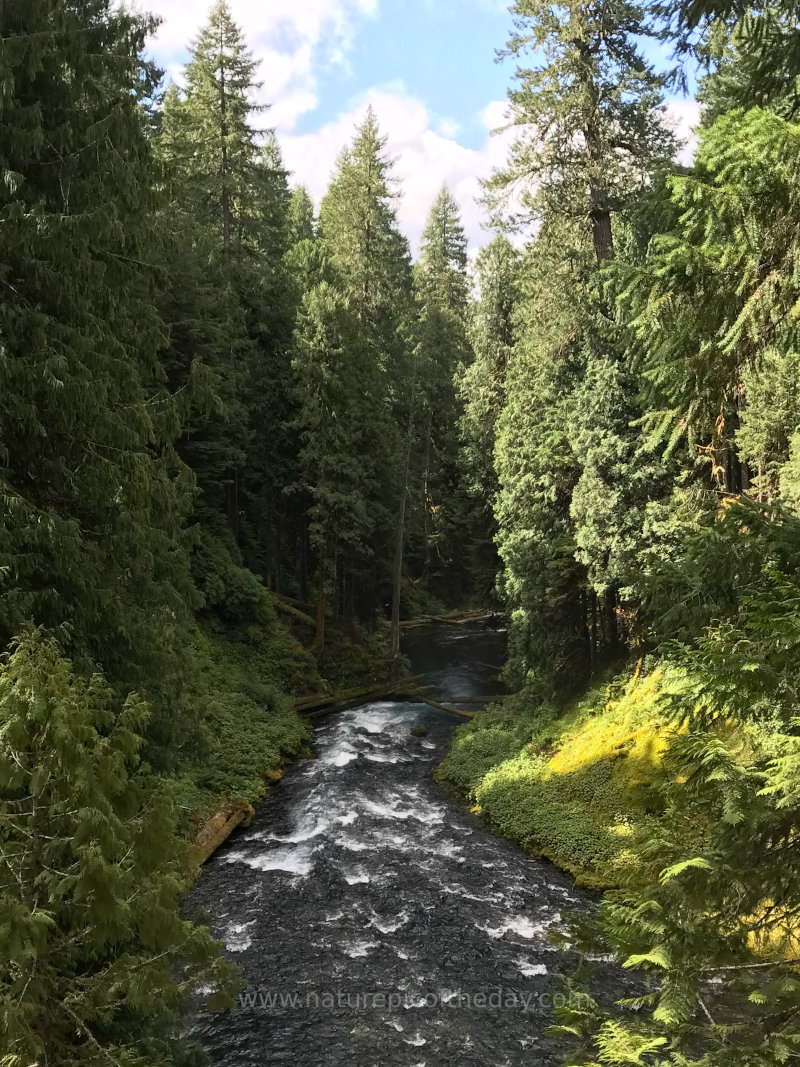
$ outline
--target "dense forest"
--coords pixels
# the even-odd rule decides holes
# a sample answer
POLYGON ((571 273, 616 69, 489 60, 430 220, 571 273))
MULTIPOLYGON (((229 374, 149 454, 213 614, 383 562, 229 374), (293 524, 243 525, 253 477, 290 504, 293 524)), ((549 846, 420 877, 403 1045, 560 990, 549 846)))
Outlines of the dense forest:
POLYGON ((340 155, 320 205, 292 183, 266 112, 255 103, 259 69, 224 0, 212 7, 177 86, 146 57, 155 22, 107 0, 7 0, 0 4, 0 646, 0 1064, 146 1066, 195 1062, 173 1025, 189 995, 203 990, 224 1008, 238 980, 206 928, 183 918, 179 902, 197 867, 196 832, 222 803, 252 804, 310 736, 293 699, 400 673, 401 621, 476 605, 508 615, 510 696, 461 729, 439 774, 504 834, 607 892, 597 914, 576 917, 564 939, 586 958, 614 956, 640 983, 628 1003, 565 1012, 557 1028, 569 1065, 771 1067, 800 1057, 798 817, 800 813, 800 348, 800 34, 796 4, 751 7, 733 0, 668 0, 651 8, 624 0, 512 4, 510 119, 515 135, 506 165, 484 184, 493 236, 471 263, 457 202, 445 187, 432 205, 416 262, 398 223, 392 156, 371 108, 340 155), (694 165, 681 166, 664 99, 698 72, 702 119, 694 165), (672 56, 670 70, 650 65, 648 38, 672 56))

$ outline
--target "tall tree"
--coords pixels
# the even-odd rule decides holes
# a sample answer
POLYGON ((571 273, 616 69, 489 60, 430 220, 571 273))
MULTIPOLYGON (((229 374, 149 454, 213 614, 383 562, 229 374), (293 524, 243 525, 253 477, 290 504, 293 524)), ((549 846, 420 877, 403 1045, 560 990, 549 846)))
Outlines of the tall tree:
POLYGON ((460 376, 458 384, 463 410, 460 422, 460 464, 462 480, 470 503, 471 557, 478 590, 483 598, 491 598, 499 571, 499 560, 494 542, 497 530, 494 511, 498 489, 497 473, 494 462, 498 420, 505 401, 506 376, 517 338, 517 321, 519 312, 521 255, 506 237, 498 236, 478 254, 475 264, 477 298, 468 315, 468 334, 475 358, 460 376))
MULTIPOLYGON (((273 585, 279 585, 293 541, 281 487, 293 481, 297 441, 291 436, 290 345, 295 307, 283 258, 288 245, 289 194, 287 177, 273 131, 260 129, 259 116, 265 109, 255 102, 257 66, 224 1, 216 4, 193 46, 185 74, 185 90, 169 89, 165 99, 159 143, 170 181, 172 216, 164 219, 184 251, 170 254, 170 262, 187 267, 188 277, 177 269, 167 270, 169 293, 164 305, 175 348, 169 359, 176 385, 186 383, 193 360, 206 361, 216 378, 218 404, 183 443, 183 451, 198 477, 205 502, 214 501, 228 528, 216 522, 214 552, 229 552, 237 563, 245 562, 273 585), (221 344, 179 349, 198 302, 197 286, 206 285, 213 302, 202 319, 208 329, 217 314, 221 344), (261 432, 265 423, 272 427, 270 434, 261 432)), ((204 585, 203 566, 196 568, 200 585, 204 585)))
POLYGON ((416 510, 422 525, 416 532, 420 557, 415 562, 426 585, 433 591, 453 593, 442 588, 443 571, 449 570, 448 581, 463 595, 466 590, 466 575, 461 569, 463 532, 460 528, 463 512, 458 473, 458 442, 457 429, 461 409, 455 379, 473 359, 467 336, 466 317, 469 289, 467 273, 467 242, 457 204, 445 186, 432 206, 422 237, 420 260, 414 272, 419 319, 416 331, 416 360, 421 383, 419 410, 419 429, 422 469, 421 500, 416 510))
POLYGON ((151 302, 156 242, 151 228, 153 164, 139 103, 154 92, 153 72, 141 57, 151 23, 103 1, 4 3, 0 13, 1 124, 9 133, 0 144, 0 163, 6 178, 0 191, 4 254, 0 274, 3 298, 0 302, 0 472, 1 642, 4 646, 29 618, 52 628, 81 668, 99 662, 113 682, 159 698, 151 732, 164 740, 181 727, 169 697, 179 688, 180 621, 193 598, 181 525, 191 503, 191 476, 174 454, 178 411, 167 395, 158 355, 165 342, 164 328, 151 302))
POLYGON ((640 38, 654 35, 639 6, 626 0, 570 0, 556 7, 541 0, 519 0, 511 8, 516 28, 505 53, 521 61, 509 96, 513 125, 524 129, 511 148, 507 164, 491 179, 490 200, 499 209, 507 192, 519 189, 518 217, 563 216, 589 226, 598 263, 608 258, 613 248, 612 214, 619 211, 657 166, 671 159, 675 140, 663 122, 662 94, 665 82, 641 56, 640 38), (525 62, 529 54, 539 61, 530 66, 525 62))
POLYGON ((360 332, 359 323, 345 296, 324 279, 303 298, 297 323, 294 360, 299 424, 302 445, 299 462, 301 484, 309 500, 308 518, 310 543, 317 559, 317 646, 324 646, 327 603, 331 592, 338 592, 337 583, 342 574, 352 574, 359 561, 369 557, 371 536, 375 523, 375 503, 381 471, 376 471, 375 443, 387 416, 381 389, 381 377, 360 332))
MULTIPOLYGON (((375 114, 370 107, 351 145, 341 151, 331 185, 320 207, 319 231, 337 278, 336 284, 346 295, 358 319, 360 335, 381 378, 378 387, 392 414, 377 445, 377 462, 383 489, 376 503, 376 558, 390 556, 396 545, 397 519, 405 506, 403 449, 397 443, 406 428, 409 406, 407 327, 411 314, 411 271, 408 245, 397 224, 391 160, 386 152, 386 139, 380 132, 375 114)), ((381 588, 387 576, 379 573, 372 575, 372 589, 381 588)), ((373 592, 372 607, 377 606, 373 592)))
POLYGON ((535 631, 524 620, 541 595, 527 593, 530 579, 539 588, 542 580, 519 554, 520 537, 554 548, 559 580, 548 583, 556 615, 564 620, 564 656, 557 659, 573 666, 577 647, 585 649, 585 667, 594 664, 601 645, 617 645, 619 600, 624 575, 611 562, 629 554, 616 551, 629 534, 624 520, 644 480, 627 482, 627 471, 635 466, 640 440, 630 424, 637 414, 636 381, 623 367, 626 345, 615 324, 613 275, 604 269, 625 224, 625 212, 658 168, 668 164, 676 143, 663 121, 663 81, 644 60, 639 49, 640 38, 651 32, 639 8, 622 0, 568 3, 556 8, 535 0, 522 0, 513 7, 516 31, 507 52, 521 60, 510 97, 513 124, 524 127, 511 149, 508 162, 488 183, 488 198, 498 217, 518 226, 537 218, 542 228, 536 243, 547 269, 531 264, 530 284, 537 285, 523 334, 521 373, 510 371, 510 401, 502 419, 498 445, 502 492, 498 499, 501 552, 506 552, 507 584, 513 603, 519 598, 521 630, 535 640, 535 631), (561 430, 554 423, 553 453, 520 438, 529 419, 520 417, 520 409, 539 405, 557 381, 567 394, 556 403, 568 420, 561 430), (550 528, 555 517, 539 509, 537 519, 512 503, 527 484, 563 500, 559 534, 550 528), (584 377, 604 386, 591 395, 579 385, 584 377), (603 520, 593 502, 602 498, 612 521, 603 520), (541 518, 546 526, 535 532, 528 524, 541 518), (556 294, 558 286, 572 287, 574 293, 556 294), (537 379, 546 393, 536 396, 537 379))

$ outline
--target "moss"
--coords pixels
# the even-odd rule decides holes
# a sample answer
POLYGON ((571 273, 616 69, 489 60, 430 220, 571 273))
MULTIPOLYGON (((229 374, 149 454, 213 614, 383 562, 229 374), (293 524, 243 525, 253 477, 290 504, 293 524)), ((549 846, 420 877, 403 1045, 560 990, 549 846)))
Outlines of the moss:
POLYGON ((192 673, 184 697, 200 726, 192 748, 185 753, 177 779, 179 798, 188 830, 215 812, 222 798, 253 803, 266 792, 268 783, 283 764, 302 750, 308 739, 308 728, 294 709, 292 694, 306 692, 322 685, 314 659, 280 623, 227 625, 213 617, 197 624, 191 634, 192 673))
POLYGON ((607 885, 609 867, 624 848, 633 827, 657 816, 662 757, 670 734, 664 709, 670 683, 661 668, 645 671, 639 667, 590 689, 583 697, 560 710, 525 691, 483 712, 457 732, 451 751, 437 771, 438 778, 472 800, 491 827, 532 853, 548 857, 587 885, 607 885))

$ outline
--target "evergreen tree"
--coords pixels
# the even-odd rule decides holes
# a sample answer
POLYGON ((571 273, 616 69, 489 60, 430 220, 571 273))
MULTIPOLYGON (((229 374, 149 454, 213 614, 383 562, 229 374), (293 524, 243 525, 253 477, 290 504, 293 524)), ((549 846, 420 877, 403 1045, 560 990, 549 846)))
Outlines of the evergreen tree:
POLYGON ((484 599, 491 597, 499 571, 500 563, 494 543, 497 530, 494 514, 498 485, 494 460, 498 419, 504 404, 507 370, 517 338, 517 318, 520 295, 520 255, 506 237, 498 236, 478 254, 475 265, 478 296, 468 318, 468 335, 475 359, 460 376, 458 386, 464 411, 460 421, 460 467, 464 487, 470 502, 471 557, 478 590, 484 599))
POLYGON ((467 276, 467 241, 461 220, 458 205, 445 185, 438 195, 432 207, 422 236, 420 261, 422 268, 420 276, 420 287, 426 301, 455 313, 464 312, 469 298, 469 284, 467 276))
POLYGON ((353 309, 359 317, 376 361, 388 370, 397 354, 397 327, 404 311, 403 301, 409 299, 411 282, 408 244, 398 229, 394 201, 392 163, 386 152, 386 138, 381 135, 374 111, 370 108, 351 145, 342 151, 329 189, 322 201, 319 221, 320 231, 353 309))
MULTIPOLYGON (((218 509, 211 542, 205 548, 214 555, 229 554, 237 565, 244 562, 274 586, 281 584, 291 557, 293 536, 282 489, 293 481, 297 441, 291 434, 290 345, 295 305, 283 257, 288 246, 289 191, 287 177, 273 131, 258 129, 258 116, 264 109, 254 102, 256 64, 224 1, 216 4, 192 49, 183 93, 172 87, 165 97, 159 144, 171 180, 173 228, 191 276, 172 270, 168 274, 170 293, 164 308, 176 342, 193 320, 196 288, 204 281, 214 299, 203 321, 218 319, 221 345, 209 340, 207 349, 175 351, 168 357, 175 381, 185 386, 194 361, 202 361, 214 374, 217 402, 209 417, 200 418, 183 444, 183 452, 198 477, 204 502, 218 509)), ((206 586, 202 560, 197 556, 195 570, 200 587, 206 586)))
POLYGON ((150 731, 162 741, 182 728, 173 700, 180 684, 180 623, 193 597, 181 527, 190 504, 191 478, 171 447, 178 430, 178 410, 167 395, 158 358, 165 332, 152 304, 152 162, 139 101, 153 94, 153 72, 141 57, 150 23, 100 0, 3 5, 0 17, 3 129, 0 162, 5 178, 0 195, 4 252, 0 278, 4 293, 0 309, 0 479, 3 516, 0 524, 1 642, 4 646, 29 618, 52 628, 81 668, 100 662, 112 683, 141 688, 158 709, 150 731))
POLYGON ((0 923, 4 960, 0 976, 0 1041, 6 1063, 128 1064, 143 1067, 173 1062, 171 1044, 163 1035, 184 995, 210 979, 218 988, 217 1001, 231 984, 232 970, 220 960, 207 931, 181 919, 178 901, 190 869, 188 846, 173 834, 175 818, 168 784, 152 776, 139 757, 148 710, 136 696, 129 697, 120 710, 103 678, 76 676, 52 639, 34 631, 18 641, 0 666, 0 923))
POLYGON ((490 201, 499 209, 508 188, 521 184, 520 211, 523 217, 561 216, 589 225, 598 263, 607 259, 613 248, 612 214, 621 209, 656 166, 672 158, 675 142, 662 121, 663 78, 656 75, 639 52, 639 39, 653 33, 643 18, 641 9, 627 0, 602 0, 593 4, 572 0, 556 8, 540 0, 520 0, 512 6, 516 29, 505 53, 521 60, 530 53, 539 59, 536 65, 518 67, 515 86, 509 93, 513 124, 525 128, 512 147, 507 165, 496 174, 489 185, 490 201))
POLYGON ((416 510, 422 521, 417 533, 420 576, 431 591, 449 596, 455 589, 463 595, 469 580, 462 570, 464 533, 459 528, 463 515, 458 468, 458 424, 460 409, 456 378, 473 359, 466 332, 466 316, 469 287, 467 272, 466 238, 456 203, 445 186, 433 204, 422 238, 420 260, 415 272, 419 320, 416 330, 416 365, 421 384, 418 413, 421 459, 421 506, 416 510), (445 569, 452 586, 448 591, 442 584, 445 569))
POLYGON ((298 318, 293 365, 296 377, 298 420, 302 445, 299 462, 301 484, 309 500, 308 523, 310 544, 317 562, 317 646, 324 645, 326 607, 331 594, 339 594, 342 577, 352 575, 358 563, 371 555, 371 536, 375 523, 375 507, 380 471, 375 469, 377 436, 387 413, 383 404, 380 374, 361 335, 359 321, 350 308, 346 297, 324 279, 304 297, 298 318))
MULTIPOLYGON (((397 227, 391 161, 386 153, 386 138, 380 134, 375 114, 370 107, 352 145, 341 151, 331 185, 320 206, 319 231, 334 273, 337 287, 345 294, 359 322, 359 333, 373 366, 381 373, 375 384, 389 418, 374 436, 377 451, 375 460, 381 492, 374 500, 376 529, 374 547, 376 564, 396 553, 398 521, 405 509, 404 450, 399 442, 407 428, 412 388, 409 379, 408 327, 412 306, 409 246, 397 227)), ((377 608, 389 575, 378 566, 369 577, 370 595, 362 588, 364 607, 377 608)), ((395 565, 395 600, 398 587, 395 565)))
POLYGON ((511 149, 509 161, 488 184, 489 201, 501 216, 510 191, 520 199, 515 224, 535 218, 543 225, 536 244, 548 267, 533 266, 530 279, 547 291, 535 295, 521 341, 529 374, 509 374, 509 400, 497 445, 502 494, 497 500, 501 554, 506 551, 508 591, 520 599, 517 623, 528 636, 518 643, 525 667, 534 663, 537 627, 525 622, 533 605, 551 598, 553 614, 548 646, 562 633, 563 649, 554 662, 568 665, 573 677, 582 647, 585 668, 593 667, 603 646, 617 650, 620 595, 639 520, 633 508, 642 509, 647 499, 647 463, 639 459, 640 436, 630 425, 637 415, 637 382, 624 366, 626 342, 613 317, 614 274, 604 269, 625 226, 625 214, 656 168, 666 165, 675 148, 674 139, 663 123, 661 96, 664 82, 641 57, 638 38, 650 32, 637 7, 617 0, 568 4, 557 10, 535 0, 523 0, 515 5, 516 29, 507 53, 521 58, 536 52, 537 65, 519 67, 510 97, 514 123, 526 128, 511 149), (556 451, 520 439, 530 420, 520 416, 520 409, 540 405, 557 381, 568 394, 555 402, 568 422, 555 432, 556 451), (528 513, 511 502, 532 486, 564 501, 554 515, 528 513), (544 548, 545 557, 532 567, 518 553, 525 538, 544 548), (560 296, 551 291, 560 284, 578 292, 560 296), (531 529, 530 523, 544 520, 544 530, 531 529), (530 466, 519 464, 519 455, 529 456, 530 466), (564 361, 563 374, 551 364, 564 361), (537 396, 537 379, 545 392, 537 396))

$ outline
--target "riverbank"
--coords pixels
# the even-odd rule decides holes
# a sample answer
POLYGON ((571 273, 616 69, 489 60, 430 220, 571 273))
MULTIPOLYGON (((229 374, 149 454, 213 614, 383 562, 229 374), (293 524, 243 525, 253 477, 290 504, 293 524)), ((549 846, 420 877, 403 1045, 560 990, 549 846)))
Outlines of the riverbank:
POLYGON ((232 625, 214 616, 198 619, 191 631, 190 660, 192 665, 184 697, 196 711, 200 726, 193 745, 187 750, 174 777, 183 833, 201 843, 204 860, 238 825, 252 814, 253 805, 266 796, 272 784, 281 778, 286 767, 309 749, 310 729, 307 719, 295 706, 299 698, 311 693, 333 692, 347 685, 368 685, 386 680, 392 668, 383 634, 370 634, 329 626, 327 648, 321 653, 315 650, 303 613, 271 597, 268 621, 232 625))
POLYGON ((658 817, 660 801, 658 787, 663 774, 662 761, 669 734, 665 703, 675 679, 658 663, 640 663, 614 676, 597 681, 579 698, 561 707, 524 690, 480 711, 473 721, 457 730, 448 754, 436 771, 436 779, 468 800, 494 831, 511 840, 532 855, 545 857, 574 876, 579 884, 599 889, 614 884, 613 867, 635 829, 658 817))

